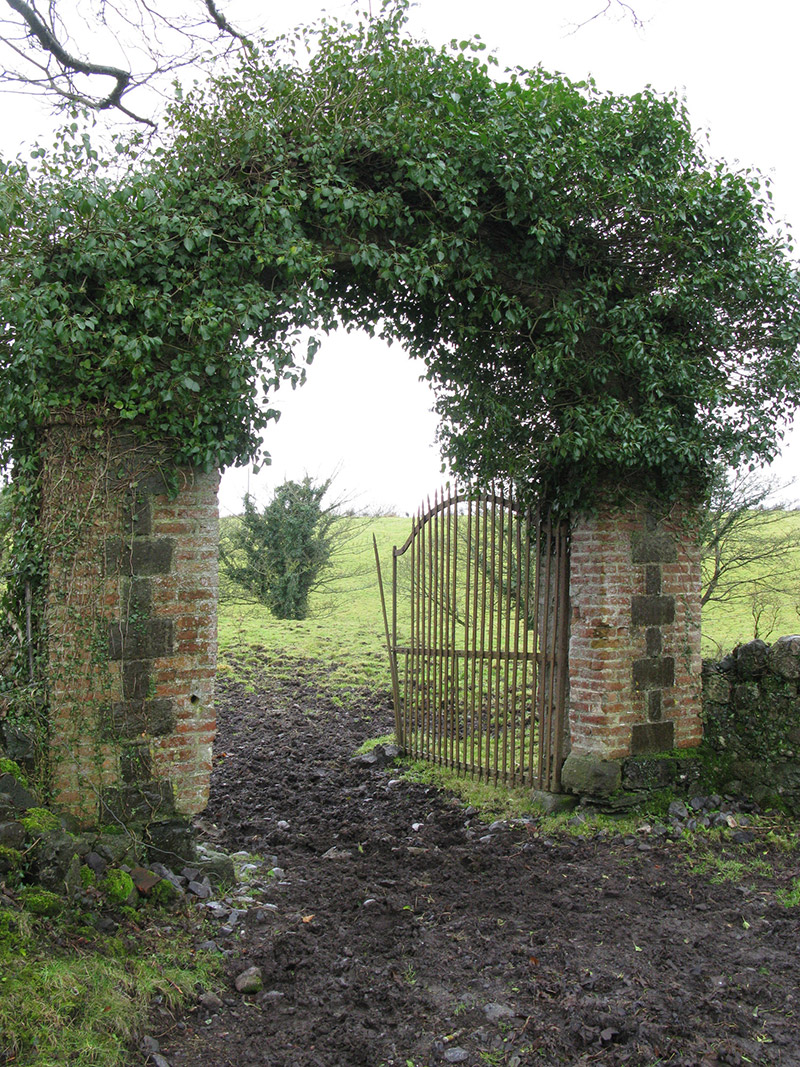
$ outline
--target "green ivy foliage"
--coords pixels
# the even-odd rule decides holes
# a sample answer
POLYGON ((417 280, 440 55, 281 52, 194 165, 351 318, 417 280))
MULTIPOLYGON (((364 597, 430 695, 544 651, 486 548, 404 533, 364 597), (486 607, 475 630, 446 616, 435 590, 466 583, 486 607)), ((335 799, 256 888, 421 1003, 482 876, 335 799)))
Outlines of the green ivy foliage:
POLYGON ((300 382, 317 342, 299 351, 298 330, 366 327, 405 345, 437 387, 443 448, 460 476, 481 481, 510 477, 564 507, 591 506, 599 492, 623 493, 634 486, 666 498, 702 484, 713 466, 770 459, 800 397, 800 287, 788 240, 773 225, 765 181, 706 159, 679 99, 646 90, 627 99, 539 70, 490 71, 481 41, 465 41, 441 50, 407 37, 402 2, 355 26, 327 21, 247 55, 237 73, 214 79, 175 102, 169 113, 166 146, 150 151, 137 136, 116 144, 117 157, 101 160, 77 127, 32 166, 5 162, 0 177, 0 366, 4 398, 0 418, 6 460, 34 455, 40 428, 60 410, 90 409, 126 422, 144 437, 171 440, 178 461, 204 466, 237 464, 260 454, 262 433, 275 414, 271 398, 281 381, 300 382))

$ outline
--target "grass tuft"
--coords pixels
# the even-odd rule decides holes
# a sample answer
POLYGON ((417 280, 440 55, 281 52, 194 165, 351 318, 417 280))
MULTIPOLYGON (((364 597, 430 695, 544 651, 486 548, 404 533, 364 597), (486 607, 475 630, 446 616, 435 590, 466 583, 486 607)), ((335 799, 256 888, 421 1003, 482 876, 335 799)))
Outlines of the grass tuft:
POLYGON ((776 896, 778 902, 787 908, 792 908, 800 906, 800 877, 793 879, 791 886, 787 889, 777 889, 776 896))

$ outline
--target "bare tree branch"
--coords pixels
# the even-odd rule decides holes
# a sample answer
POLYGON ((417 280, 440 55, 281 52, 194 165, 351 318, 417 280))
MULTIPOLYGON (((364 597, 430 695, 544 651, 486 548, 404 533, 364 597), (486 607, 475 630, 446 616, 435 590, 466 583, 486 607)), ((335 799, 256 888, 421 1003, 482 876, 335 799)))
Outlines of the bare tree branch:
POLYGON ((132 108, 126 98, 134 91, 148 85, 155 87, 168 75, 205 57, 219 58, 239 49, 256 50, 251 40, 231 24, 216 0, 192 0, 189 4, 175 0, 153 5, 149 0, 49 0, 45 9, 42 0, 4 0, 9 16, 0 19, 0 53, 4 45, 7 53, 0 69, 0 88, 16 87, 16 91, 34 92, 58 102, 98 111, 116 111, 133 120, 155 128, 156 121, 141 108, 132 108))
POLYGON ((110 94, 96 105, 100 109, 116 106, 131 80, 131 73, 112 66, 88 62, 71 54, 64 48, 51 31, 37 15, 33 8, 22 0, 6 0, 8 6, 20 14, 30 28, 30 32, 39 42, 44 50, 52 55, 62 68, 85 74, 97 74, 113 78, 117 84, 110 94))
POLYGON ((206 7, 212 19, 221 32, 239 40, 250 50, 253 48, 251 40, 233 28, 226 18, 219 10, 214 0, 205 0, 206 7))
POLYGON ((772 502, 777 494, 789 488, 792 483, 781 484, 748 472, 729 475, 721 472, 713 484, 702 530, 703 556, 703 586, 702 603, 764 600, 765 594, 783 590, 796 579, 797 555, 800 550, 800 524, 787 521, 787 511, 772 502))
POLYGON ((577 23, 571 31, 571 34, 577 33, 581 29, 614 11, 619 12, 622 18, 629 18, 634 27, 639 28, 643 27, 643 22, 632 5, 622 0, 605 0, 605 3, 591 16, 579 23, 577 23))
MULTIPOLYGON (((146 86, 164 91, 165 77, 204 58, 222 58, 236 51, 257 52, 253 40, 230 22, 220 0, 0 0, 0 11, 10 12, 5 18, 0 15, 0 89, 40 94, 61 105, 73 105, 99 112, 115 112, 155 128, 152 105, 131 106, 130 96, 146 86)), ((601 5, 593 16, 574 27, 573 31, 615 11, 639 26, 643 23, 628 0, 595 0, 601 5)))

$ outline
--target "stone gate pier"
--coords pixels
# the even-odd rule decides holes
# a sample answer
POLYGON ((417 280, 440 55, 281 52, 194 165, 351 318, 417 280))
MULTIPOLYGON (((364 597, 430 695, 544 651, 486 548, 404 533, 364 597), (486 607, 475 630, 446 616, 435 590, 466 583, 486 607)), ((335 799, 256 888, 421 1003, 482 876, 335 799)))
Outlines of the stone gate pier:
POLYGON ((98 443, 98 429, 75 420, 50 427, 45 444, 41 530, 48 557, 49 578, 45 610, 49 715, 49 773, 54 802, 83 825, 180 822, 203 808, 207 802, 215 721, 213 699, 217 641, 218 474, 173 467, 164 449, 142 445, 126 434, 108 430, 98 443))
POLYGON ((569 733, 570 751, 562 770, 562 787, 580 793, 610 793, 619 785, 622 758, 696 747, 702 741, 700 624, 701 568, 696 512, 689 505, 674 505, 667 511, 637 502, 623 510, 606 508, 573 521, 570 552, 569 733))

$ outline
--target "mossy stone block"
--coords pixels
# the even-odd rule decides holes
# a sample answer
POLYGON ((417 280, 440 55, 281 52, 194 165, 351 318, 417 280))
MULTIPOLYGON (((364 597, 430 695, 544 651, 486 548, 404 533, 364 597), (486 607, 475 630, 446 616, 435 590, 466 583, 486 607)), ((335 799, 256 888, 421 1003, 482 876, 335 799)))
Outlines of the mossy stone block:
POLYGON ((716 672, 703 672, 703 700, 713 703, 726 704, 730 698, 731 686, 730 682, 723 674, 716 672))
POLYGON ((21 869, 24 857, 22 852, 17 849, 0 843, 0 875, 4 875, 13 874, 21 869))
POLYGON ((159 860, 172 866, 176 856, 191 866, 197 858, 195 833, 190 821, 180 818, 172 818, 150 823, 144 830, 144 839, 151 861, 159 860))
POLYGON ((676 760, 667 758, 657 758, 645 756, 627 758, 623 763, 622 780, 623 789, 646 790, 653 790, 667 788, 674 785, 677 773, 676 760))
POLYGON ((25 840, 26 834, 22 825, 17 821, 8 821, 6 822, 0 822, 0 846, 15 848, 21 848, 25 840))
POLYGON ((631 612, 632 624, 636 626, 654 627, 671 624, 674 620, 675 614, 675 600, 674 596, 654 595, 637 595, 632 598, 631 612))
POLYGON ((768 666, 769 652, 769 646, 762 640, 756 639, 739 646, 735 651, 736 666, 740 679, 757 679, 761 677, 768 666))
POLYGON ((533 790, 530 794, 530 800, 542 813, 548 815, 559 814, 571 810, 576 806, 578 801, 576 796, 563 793, 553 793, 542 790, 533 790))
POLYGON ((7 795, 11 804, 17 810, 21 812, 36 807, 37 803, 36 799, 32 792, 22 785, 14 774, 4 772, 0 777, 0 793, 7 795))
POLYGON ((620 787, 622 772, 621 761, 605 760, 597 755, 569 753, 561 770, 561 783, 563 788, 575 794, 602 797, 608 796, 620 787))
POLYGON ((669 751, 674 748, 674 721, 669 720, 665 721, 634 724, 631 729, 631 754, 635 756, 669 751))
POLYGON ((124 826, 144 826, 150 823, 173 817, 175 813, 174 795, 170 782, 162 780, 107 788, 103 794, 103 804, 111 816, 124 826))
POLYGON ((126 872, 116 868, 109 871, 101 883, 101 888, 111 903, 120 906, 135 906, 138 900, 138 894, 131 876, 126 872))
POLYGON ((800 635, 788 635, 778 639, 770 648, 768 658, 770 668, 783 679, 794 681, 800 680, 800 635))
POLYGON ((65 905, 64 899, 54 892, 36 886, 32 886, 21 890, 19 896, 25 909, 33 914, 45 916, 54 917, 61 913, 65 905))

